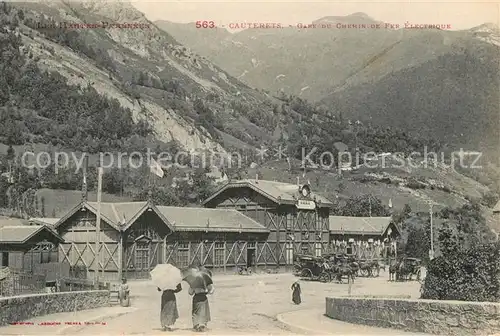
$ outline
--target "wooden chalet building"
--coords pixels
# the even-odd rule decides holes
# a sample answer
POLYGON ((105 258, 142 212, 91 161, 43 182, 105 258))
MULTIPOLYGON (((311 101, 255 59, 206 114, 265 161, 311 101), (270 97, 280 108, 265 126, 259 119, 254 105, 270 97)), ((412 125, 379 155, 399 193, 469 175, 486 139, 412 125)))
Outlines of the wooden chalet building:
POLYGON ((28 225, 24 220, 18 219, 0 220, 0 267, 8 267, 15 270, 22 271, 40 273, 40 264, 47 264, 55 260, 54 250, 63 240, 55 231, 46 225, 32 226, 28 225))
POLYGON ((372 258, 387 254, 386 250, 394 244, 401 235, 398 226, 394 224, 391 217, 359 217, 337 216, 329 216, 329 223, 331 248, 333 252, 340 253, 354 254, 361 258, 372 258))
POLYGON ((60 245, 59 262, 68 262, 73 270, 73 274, 79 270, 81 277, 92 278, 97 268, 101 272, 100 279, 116 280, 124 276, 128 278, 147 278, 151 270, 159 263, 171 263, 180 267, 185 267, 191 264, 202 264, 215 270, 225 270, 229 267, 250 265, 256 257, 256 246, 266 241, 269 230, 250 218, 235 210, 157 206, 149 202, 101 203, 100 241, 102 242, 98 259, 96 251, 97 232, 96 228, 97 216, 97 203, 84 201, 76 206, 53 226, 65 241, 60 245))
POLYGON ((203 203, 206 208, 235 209, 254 219, 270 230, 268 238, 264 244, 259 245, 256 249, 256 264, 260 266, 275 265, 292 265, 295 254, 307 254, 320 255, 328 251, 329 246, 329 213, 332 203, 326 198, 311 191, 309 185, 292 184, 262 180, 238 180, 229 182, 221 187, 203 203))

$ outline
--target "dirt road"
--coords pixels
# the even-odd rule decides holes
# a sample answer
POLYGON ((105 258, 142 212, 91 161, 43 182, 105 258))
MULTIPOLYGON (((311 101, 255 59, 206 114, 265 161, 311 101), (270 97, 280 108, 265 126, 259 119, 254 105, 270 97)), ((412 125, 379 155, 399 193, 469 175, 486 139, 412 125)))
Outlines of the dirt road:
MULTIPOLYGON (((303 304, 297 306, 292 303, 290 285, 297 279, 291 275, 283 274, 281 275, 223 276, 215 276, 214 280, 216 289, 214 295, 209 297, 212 320, 209 324, 208 334, 226 335, 247 334, 289 335, 294 333, 276 319, 278 314, 299 310, 310 309, 324 309, 326 296, 347 295, 348 285, 344 284, 302 281, 303 304)), ((75 333, 88 335, 105 334, 145 335, 160 333, 159 310, 160 294, 150 282, 130 282, 132 300, 131 304, 139 310, 107 321, 105 325, 94 325, 81 328, 75 333)), ((415 298, 419 296, 419 284, 415 282, 396 283, 388 282, 386 274, 378 278, 357 278, 355 283, 352 287, 352 295, 410 295, 415 298)), ((191 300, 184 283, 184 290, 177 295, 178 306, 180 317, 177 322, 175 334, 192 334, 191 310, 191 300)), ((343 330, 335 330, 341 334, 343 330)))

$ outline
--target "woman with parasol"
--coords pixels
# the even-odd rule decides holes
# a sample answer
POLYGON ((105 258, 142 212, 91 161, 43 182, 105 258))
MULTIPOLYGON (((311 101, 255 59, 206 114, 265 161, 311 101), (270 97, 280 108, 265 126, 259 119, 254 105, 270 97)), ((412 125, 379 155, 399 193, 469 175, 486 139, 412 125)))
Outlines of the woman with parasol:
POLYGON ((212 279, 211 280, 212 275, 210 271, 203 266, 198 266, 200 267, 192 268, 186 272, 186 277, 183 279, 190 284, 189 294, 193 295, 192 304, 192 315, 193 327, 195 331, 205 331, 208 322, 211 321, 210 309, 208 301, 207 294, 213 294, 214 290, 212 279))
MULTIPOLYGON (((160 317, 162 328, 165 332, 167 330, 172 332, 172 327, 176 321, 179 316, 177 307, 176 298, 175 294, 182 290, 180 282, 176 287, 176 289, 169 289, 163 290, 161 301, 161 308, 160 317)), ((157 290, 162 291, 158 286, 157 290)))
POLYGON ((162 292, 160 318, 162 329, 165 331, 172 331, 172 327, 179 316, 175 294, 182 290, 181 284, 182 278, 181 271, 173 265, 167 264, 158 264, 152 272, 151 270, 151 276, 153 281, 157 286, 157 290, 162 292))

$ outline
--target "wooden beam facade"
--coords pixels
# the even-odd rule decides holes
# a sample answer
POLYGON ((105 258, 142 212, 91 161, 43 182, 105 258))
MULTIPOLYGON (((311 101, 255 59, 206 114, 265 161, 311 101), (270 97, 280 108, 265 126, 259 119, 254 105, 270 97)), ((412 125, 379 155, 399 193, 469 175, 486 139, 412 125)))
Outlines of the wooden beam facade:
POLYGON ((288 204, 279 205, 248 187, 228 189, 210 201, 207 207, 236 209, 268 228, 270 233, 261 250, 257 250, 257 263, 263 263, 267 265, 284 266, 293 264, 294 254, 309 254, 320 256, 329 251, 329 208, 323 208, 317 207, 313 210, 299 210, 296 205, 288 204))
MULTIPOLYGON (((171 231, 163 221, 154 211, 146 211, 126 230, 122 232, 118 231, 104 221, 101 224, 101 238, 102 246, 100 252, 99 269, 104 270, 99 277, 101 281, 118 280, 123 277, 134 279, 149 278, 149 272, 159 263, 170 263, 182 268, 194 264, 202 264, 216 271, 233 270, 235 266, 253 266, 274 264, 275 252, 266 241, 268 233, 231 232, 213 232, 206 228, 193 231, 171 231)), ((97 254, 94 247, 96 234, 96 215, 87 209, 77 212, 58 228, 59 232, 65 241, 59 247, 59 261, 69 263, 72 277, 93 278, 97 254)))

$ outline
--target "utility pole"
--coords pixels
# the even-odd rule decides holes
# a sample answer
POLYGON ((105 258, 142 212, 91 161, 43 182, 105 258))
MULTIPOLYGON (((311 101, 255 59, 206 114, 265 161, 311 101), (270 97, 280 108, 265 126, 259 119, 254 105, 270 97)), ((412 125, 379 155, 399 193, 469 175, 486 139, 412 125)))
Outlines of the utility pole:
POLYGON ((101 244, 100 239, 100 235, 101 227, 100 229, 101 221, 101 198, 102 182, 103 168, 99 166, 98 169, 98 182, 97 199, 96 234, 96 242, 95 247, 96 251, 95 282, 96 288, 99 289, 99 283, 100 257, 100 246, 101 244))
POLYGON ((369 201, 369 217, 372 217, 372 213, 371 198, 371 194, 368 195, 369 201))
POLYGON ((434 247, 433 228, 433 207, 432 202, 429 202, 430 221, 430 240, 431 246, 429 254, 430 261, 431 260, 434 258, 434 247))

